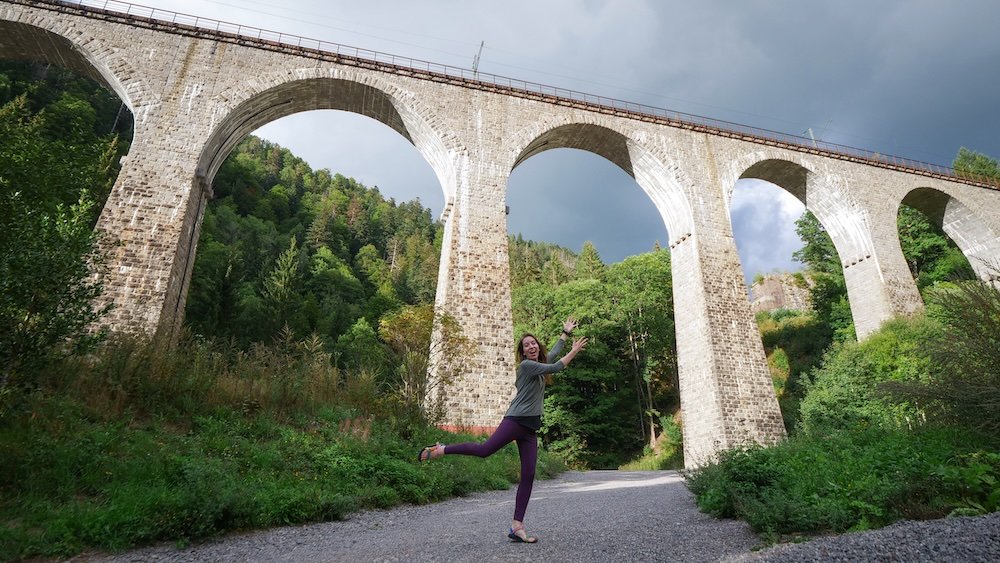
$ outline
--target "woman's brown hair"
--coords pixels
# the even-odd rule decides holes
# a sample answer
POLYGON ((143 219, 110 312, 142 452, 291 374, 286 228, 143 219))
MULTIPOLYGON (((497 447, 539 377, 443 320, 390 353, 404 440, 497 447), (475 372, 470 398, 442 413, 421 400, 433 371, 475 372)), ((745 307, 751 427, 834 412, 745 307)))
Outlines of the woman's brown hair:
POLYGON ((531 333, 524 333, 519 340, 516 349, 516 363, 519 364, 525 359, 524 354, 524 347, 523 342, 526 337, 532 337, 538 344, 539 349, 538 362, 543 363, 547 362, 547 351, 543 343, 531 333))

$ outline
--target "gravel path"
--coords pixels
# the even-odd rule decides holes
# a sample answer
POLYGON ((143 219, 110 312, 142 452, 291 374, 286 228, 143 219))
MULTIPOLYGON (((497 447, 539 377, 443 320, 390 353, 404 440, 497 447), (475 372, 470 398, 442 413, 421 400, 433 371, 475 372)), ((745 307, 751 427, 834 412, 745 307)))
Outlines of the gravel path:
POLYGON ((529 531, 541 540, 533 545, 510 543, 505 534, 513 508, 514 490, 488 492, 425 506, 404 506, 392 510, 355 513, 348 521, 316 524, 227 536, 218 540, 181 549, 165 545, 114 555, 86 554, 71 561, 144 562, 210 561, 215 562, 451 561, 484 563, 491 561, 560 561, 585 562, 632 561, 775 561, 898 561, 915 562, 1000 561, 1000 512, 983 517, 900 523, 881 530, 823 538, 802 544, 779 546, 755 553, 750 550, 759 541, 743 521, 717 520, 699 512, 679 473, 673 471, 651 472, 590 471, 568 472, 548 481, 537 481, 526 519, 529 531))
POLYGON ((846 534, 813 540, 805 543, 781 545, 752 554, 726 559, 731 562, 763 561, 776 563, 849 561, 854 562, 995 562, 1000 561, 1000 511, 985 516, 941 519, 937 520, 900 522, 881 529, 846 534))
POLYGON ((405 506, 391 510, 356 513, 346 521, 281 528, 227 537, 182 549, 164 545, 107 557, 85 555, 73 561, 157 562, 206 561, 218 562, 423 561, 475 562, 502 561, 562 561, 585 562, 632 561, 717 561, 725 557, 748 553, 758 540, 745 523, 738 521, 720 521, 698 511, 680 475, 675 471, 649 472, 592 471, 563 473, 555 479, 536 482, 525 520, 530 533, 540 539, 533 545, 511 543, 506 536, 514 501, 514 489, 482 493, 425 506, 405 506))

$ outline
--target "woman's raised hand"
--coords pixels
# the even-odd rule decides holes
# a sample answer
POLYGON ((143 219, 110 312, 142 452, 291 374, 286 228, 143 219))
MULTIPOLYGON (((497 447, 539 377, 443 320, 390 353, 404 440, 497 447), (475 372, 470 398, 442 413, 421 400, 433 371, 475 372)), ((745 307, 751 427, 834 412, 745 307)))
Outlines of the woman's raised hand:
POLYGON ((588 342, 587 337, 582 337, 573 341, 572 349, 575 353, 580 351, 585 348, 588 342))
POLYGON ((568 334, 571 334, 572 332, 578 325, 577 321, 570 316, 565 320, 563 327, 563 331, 568 334))

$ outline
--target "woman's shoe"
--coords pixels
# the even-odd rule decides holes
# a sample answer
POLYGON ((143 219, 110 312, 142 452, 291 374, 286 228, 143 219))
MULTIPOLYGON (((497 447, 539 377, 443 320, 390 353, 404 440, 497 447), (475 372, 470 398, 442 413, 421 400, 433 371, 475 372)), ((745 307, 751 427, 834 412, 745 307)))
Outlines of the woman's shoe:
POLYGON ((418 462, 424 462, 428 461, 432 458, 432 454, 435 448, 441 447, 443 445, 439 443, 438 444, 430 445, 423 448, 418 454, 418 462))
POLYGON ((510 528, 508 535, 509 539, 516 543, 536 543, 538 540, 534 537, 528 536, 523 526, 518 528, 510 528))

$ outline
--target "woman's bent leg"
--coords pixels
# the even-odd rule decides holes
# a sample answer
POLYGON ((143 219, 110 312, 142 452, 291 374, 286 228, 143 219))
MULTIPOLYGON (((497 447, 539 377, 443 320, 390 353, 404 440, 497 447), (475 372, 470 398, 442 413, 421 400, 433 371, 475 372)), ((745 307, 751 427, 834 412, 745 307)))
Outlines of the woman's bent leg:
POLYGON ((445 448, 444 453, 448 454, 469 455, 481 457, 488 457, 510 442, 520 437, 522 431, 526 430, 523 426, 511 420, 504 418, 501 423, 489 438, 484 443, 472 442, 448 445, 445 448))
POLYGON ((526 428, 527 433, 516 440, 521 464, 521 473, 516 495, 515 510, 513 520, 522 521, 531 495, 537 461, 537 435, 526 428))

